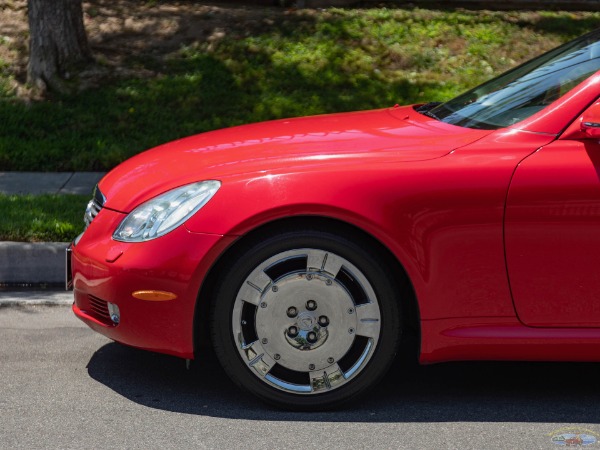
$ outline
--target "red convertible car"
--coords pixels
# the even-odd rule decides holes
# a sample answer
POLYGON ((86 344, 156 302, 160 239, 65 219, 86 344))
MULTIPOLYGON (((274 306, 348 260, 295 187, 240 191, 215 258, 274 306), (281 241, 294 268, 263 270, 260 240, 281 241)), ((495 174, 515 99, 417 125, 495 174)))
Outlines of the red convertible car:
POLYGON ((600 361, 600 29, 557 48, 447 102, 267 122, 210 132, 172 142, 135 156, 108 173, 99 184, 84 216, 88 227, 68 248, 68 284, 74 288, 74 313, 95 331, 123 344, 189 359, 201 358, 202 343, 210 342, 225 370, 235 383, 273 405, 300 410, 334 408, 362 394, 382 377, 393 360, 402 337, 417 337, 421 363, 461 360, 495 360, 600 361))

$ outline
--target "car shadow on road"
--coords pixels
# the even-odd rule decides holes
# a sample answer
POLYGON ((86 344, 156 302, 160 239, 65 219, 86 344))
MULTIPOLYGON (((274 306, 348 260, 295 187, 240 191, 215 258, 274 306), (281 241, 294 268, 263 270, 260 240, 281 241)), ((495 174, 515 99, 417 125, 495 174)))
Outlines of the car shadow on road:
POLYGON ((354 422, 442 422, 453 421, 588 423, 600 423, 600 390, 597 385, 600 378, 600 363, 525 363, 503 362, 467 362, 420 366, 406 358, 398 359, 384 380, 365 398, 341 411, 321 413, 296 413, 277 410, 265 405, 237 388, 221 369, 215 356, 209 351, 187 371, 183 360, 110 343, 99 349, 92 357, 87 367, 90 376, 114 391, 136 403, 153 408, 181 413, 248 420, 354 422))

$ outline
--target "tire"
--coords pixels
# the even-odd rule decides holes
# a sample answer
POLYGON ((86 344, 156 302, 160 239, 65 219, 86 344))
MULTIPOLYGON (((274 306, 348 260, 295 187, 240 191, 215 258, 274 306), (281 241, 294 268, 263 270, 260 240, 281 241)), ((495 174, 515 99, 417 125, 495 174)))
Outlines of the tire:
POLYGON ((212 307, 211 332, 215 351, 225 371, 235 383, 266 402, 281 408, 300 411, 333 409, 357 398, 378 382, 388 369, 397 351, 400 335, 399 293, 378 254, 373 250, 346 237, 320 231, 307 230, 281 233, 244 245, 228 272, 221 275, 212 307))

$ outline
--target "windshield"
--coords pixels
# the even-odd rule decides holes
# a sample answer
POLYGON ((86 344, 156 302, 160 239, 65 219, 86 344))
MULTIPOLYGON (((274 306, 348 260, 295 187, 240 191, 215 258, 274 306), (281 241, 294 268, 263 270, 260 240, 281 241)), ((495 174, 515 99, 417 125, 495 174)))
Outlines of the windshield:
POLYGON ((451 100, 431 108, 426 106, 418 111, 444 122, 464 127, 483 129, 496 129, 509 126, 528 118, 559 98, 600 69, 600 29, 588 34, 555 49, 451 100))

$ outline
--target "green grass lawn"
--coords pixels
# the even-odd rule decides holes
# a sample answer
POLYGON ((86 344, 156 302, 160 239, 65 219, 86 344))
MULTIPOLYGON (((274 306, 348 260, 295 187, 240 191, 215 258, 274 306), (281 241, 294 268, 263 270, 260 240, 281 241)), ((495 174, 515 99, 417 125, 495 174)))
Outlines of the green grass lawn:
POLYGON ((47 241, 67 242, 83 231, 83 215, 90 196, 70 195, 8 195, 0 194, 0 241, 42 242, 47 241))
POLYGON ((174 52, 132 56, 124 62, 125 67, 150 71, 158 76, 121 78, 73 96, 55 96, 43 101, 25 102, 14 97, 7 82, 10 72, 0 61, 0 170, 108 170, 123 160, 143 150, 179 137, 227 126, 285 117, 354 110, 447 99, 535 55, 596 27, 600 20, 600 13, 452 11, 417 9, 343 9, 287 11, 281 8, 264 8, 265 20, 256 25, 233 23, 218 40, 193 42, 174 52))
MULTIPOLYGON (((151 73, 155 76, 121 77, 106 81, 99 87, 70 96, 51 96, 43 101, 27 101, 15 95, 11 81, 15 72, 7 62, 0 59, 0 170, 35 171, 108 170, 125 159, 150 147, 184 136, 223 127, 278 118, 446 100, 540 53, 597 27, 600 22, 600 13, 546 12, 506 12, 380 8, 367 9, 286 10, 279 8, 264 8, 263 20, 246 23, 233 22, 218 39, 192 42, 174 51, 148 53, 126 58, 123 64, 134 73, 151 73)), ((0 240, 31 241, 69 241, 83 229, 82 217, 88 197, 75 196, 0 196, 0 240)), ((0 46, 11 44, 0 35, 0 46)))

